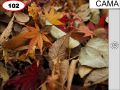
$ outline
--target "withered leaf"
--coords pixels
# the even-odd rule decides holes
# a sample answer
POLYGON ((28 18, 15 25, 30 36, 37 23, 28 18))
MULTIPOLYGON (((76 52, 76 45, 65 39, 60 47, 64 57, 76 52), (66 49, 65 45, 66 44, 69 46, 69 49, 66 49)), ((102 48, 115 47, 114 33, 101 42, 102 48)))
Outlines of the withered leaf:
POLYGON ((57 59, 62 60, 64 60, 66 55, 66 51, 68 47, 69 43, 69 35, 66 35, 61 38, 55 41, 51 47, 50 46, 49 53, 49 57, 53 60, 57 60, 55 59, 59 60, 57 59))
POLYGON ((9 74, 7 73, 7 69, 5 68, 1 65, 0 66, 0 76, 3 80, 4 82, 8 80, 9 78, 9 74))
POLYGON ((4 43, 2 42, 5 42, 8 38, 12 30, 14 18, 14 15, 8 25, 3 32, 0 37, 0 45, 4 43))
POLYGON ((108 68, 104 68, 100 69, 97 69, 92 71, 88 76, 85 81, 84 86, 88 86, 100 83, 108 79, 108 68))
POLYGON ((69 67, 67 79, 67 90, 71 90, 71 86, 73 78, 75 71, 76 65, 78 61, 78 59, 76 60, 72 60, 72 61, 69 67))
POLYGON ((80 18, 82 18, 83 21, 87 21, 91 18, 91 14, 89 6, 89 4, 87 3, 82 5, 76 10, 76 12, 80 18))
POLYGON ((90 66, 88 67, 97 68, 108 67, 108 45, 107 41, 99 38, 95 38, 91 39, 87 44, 86 47, 81 48, 80 56, 79 59, 81 60, 79 60, 81 65, 90 66))
POLYGON ((67 75, 69 66, 69 61, 67 60, 63 60, 60 64, 60 79, 59 77, 60 81, 60 82, 62 86, 63 87, 67 79, 67 75))
POLYGON ((15 12, 14 15, 17 21, 17 22, 21 22, 24 23, 28 22, 30 18, 29 17, 28 15, 21 12, 15 12))
POLYGON ((84 66, 81 65, 79 68, 78 72, 81 78, 82 78, 91 72, 92 68, 84 66))

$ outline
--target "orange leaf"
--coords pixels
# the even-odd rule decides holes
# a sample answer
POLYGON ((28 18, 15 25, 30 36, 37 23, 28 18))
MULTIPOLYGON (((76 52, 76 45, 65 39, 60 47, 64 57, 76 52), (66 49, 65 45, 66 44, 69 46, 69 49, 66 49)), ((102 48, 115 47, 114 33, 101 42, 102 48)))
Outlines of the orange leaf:
POLYGON ((88 37, 89 36, 93 37, 94 33, 93 32, 89 30, 89 28, 83 25, 84 26, 80 26, 79 29, 80 31, 78 32, 84 33, 84 37, 88 37))
POLYGON ((54 8, 51 8, 50 12, 48 13, 47 9, 46 11, 45 9, 45 17, 51 24, 58 25, 62 25, 64 24, 57 19, 60 19, 62 17, 62 13, 58 12, 55 12, 54 8))
POLYGON ((33 20, 36 20, 34 21, 38 20, 40 10, 39 7, 38 8, 35 2, 33 2, 30 7, 29 5, 28 8, 29 16, 32 16, 33 20))
POLYGON ((40 50, 40 51, 42 55, 43 50, 42 52, 43 44, 43 40, 41 34, 40 35, 38 41, 38 46, 40 50))

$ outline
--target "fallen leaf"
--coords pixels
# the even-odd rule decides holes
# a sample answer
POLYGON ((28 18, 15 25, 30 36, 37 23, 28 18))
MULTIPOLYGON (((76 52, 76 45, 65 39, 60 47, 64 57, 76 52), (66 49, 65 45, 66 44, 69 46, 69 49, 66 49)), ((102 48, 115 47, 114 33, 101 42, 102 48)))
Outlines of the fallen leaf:
POLYGON ((83 21, 88 21, 91 17, 91 12, 89 6, 89 4, 87 3, 82 5, 76 10, 76 12, 80 18, 82 18, 83 21))
POLYGON ((58 12, 57 11, 56 13, 54 8, 51 8, 49 12, 46 10, 45 12, 45 16, 46 20, 48 20, 51 24, 56 25, 63 25, 63 23, 58 20, 62 17, 62 13, 58 12))
POLYGON ((79 31, 77 32, 80 32, 84 34, 83 38, 84 37, 90 37, 88 36, 93 37, 94 33, 90 30, 89 29, 87 26, 83 25, 79 27, 79 31))
POLYGON ((95 36, 99 37, 97 38, 107 39, 108 38, 108 34, 106 30, 103 28, 99 28, 94 30, 95 36))
POLYGON ((4 43, 2 42, 5 42, 8 38, 12 30, 14 18, 14 15, 8 25, 3 32, 0 37, 0 45, 4 43))
POLYGON ((93 68, 97 68, 108 67, 108 42, 102 39, 98 38, 94 38, 90 40, 86 45, 86 47, 81 48, 80 55, 79 59, 81 59, 79 61, 81 65, 85 65, 93 68))
POLYGON ((76 60, 72 60, 72 61, 69 67, 67 79, 67 90, 71 90, 71 86, 73 78, 75 72, 76 64, 78 63, 78 59, 76 60))
POLYGON ((47 90, 47 86, 46 83, 43 83, 41 86, 41 90, 47 90))
POLYGON ((9 85, 13 85, 15 90, 20 90, 18 89, 23 90, 35 90, 36 89, 46 80, 47 76, 46 70, 44 70, 44 69, 41 65, 37 66, 37 63, 33 63, 33 64, 25 69, 22 74, 20 74, 8 80, 6 84, 9 85))
POLYGON ((94 23, 94 24, 98 24, 100 19, 100 15, 98 14, 94 14, 93 12, 93 16, 92 14, 90 21, 94 23))
POLYGON ((38 7, 37 6, 35 2, 33 2, 33 4, 32 2, 30 6, 28 6, 28 10, 29 16, 32 16, 33 20, 36 21, 37 21, 39 16, 40 8, 38 7))
POLYGON ((60 78, 59 79, 62 86, 62 89, 60 90, 62 90, 67 79, 67 77, 69 66, 69 61, 67 60, 63 60, 60 64, 60 78))
POLYGON ((81 65, 79 68, 78 72, 81 78, 82 78, 88 74, 92 71, 92 68, 84 66, 81 65))
POLYGON ((26 30, 20 33, 20 34, 16 36, 4 43, 3 47, 5 48, 14 49, 22 45, 28 40, 30 40, 29 45, 28 52, 26 53, 31 55, 29 56, 33 56, 34 54, 34 52, 37 45, 40 50, 41 54, 42 54, 43 45, 43 41, 44 41, 51 44, 51 43, 47 37, 46 38, 46 33, 44 32, 40 32, 40 31, 39 27, 35 26, 37 27, 26 26, 28 27, 24 28, 26 30), (14 42, 14 46, 13 44, 14 42))
POLYGON ((19 22, 24 23, 28 22, 30 18, 29 17, 27 14, 20 12, 15 12, 14 15, 18 23, 19 22))
POLYGON ((0 76, 3 80, 5 82, 9 79, 9 75, 6 68, 4 68, 1 64, 0 67, 0 76))
POLYGON ((108 68, 101 68, 103 69, 98 69, 94 70, 89 74, 85 80, 84 86, 87 87, 85 86, 89 86, 100 83, 108 79, 108 68))
POLYGON ((66 56, 66 51, 69 46, 68 47, 69 41, 69 35, 66 35, 60 38, 61 39, 56 40, 50 48, 49 50, 49 54, 48 54, 51 59, 52 60, 56 60, 54 61, 59 60, 64 60, 66 56))
MULTIPOLYGON (((63 32, 61 29, 60 29, 55 26, 52 26, 51 30, 50 31, 51 35, 55 38, 58 39, 62 37, 68 33, 63 32)), ((71 37, 69 39, 69 48, 73 48, 77 47, 80 43, 80 42, 71 37)))

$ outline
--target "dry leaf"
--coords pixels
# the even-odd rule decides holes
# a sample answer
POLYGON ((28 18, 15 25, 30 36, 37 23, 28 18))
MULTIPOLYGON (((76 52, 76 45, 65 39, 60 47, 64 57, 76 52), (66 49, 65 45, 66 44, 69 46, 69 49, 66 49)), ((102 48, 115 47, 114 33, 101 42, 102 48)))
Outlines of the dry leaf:
POLYGON ((107 39, 108 37, 107 31, 103 28, 99 28, 95 30, 94 29, 95 36, 99 37, 97 38, 107 39))
POLYGON ((9 78, 9 74, 7 73, 7 69, 5 68, 1 65, 0 66, 0 76, 3 80, 4 82, 8 80, 9 78))
POLYGON ((90 9, 91 11, 91 16, 90 21, 94 23, 94 24, 98 24, 100 19, 100 11, 97 9, 90 9))
POLYGON ((88 2, 87 4, 84 4, 79 7, 76 11, 76 12, 80 18, 82 18, 83 21, 88 21, 91 17, 91 13, 88 2))
POLYGON ((41 86, 41 90, 47 90, 47 86, 46 83, 43 83, 41 86))
POLYGON ((29 16, 32 16, 33 20, 37 21, 38 19, 40 10, 39 7, 38 8, 35 2, 33 2, 30 7, 29 5, 28 8, 29 16))
POLYGON ((67 79, 67 90, 71 90, 71 86, 73 78, 75 71, 76 65, 78 61, 78 59, 76 60, 72 60, 72 61, 69 67, 67 79))
POLYGON ((79 67, 79 71, 78 72, 81 78, 82 78, 88 74, 92 71, 92 68, 80 65, 82 66, 79 67))
MULTIPOLYGON (((69 61, 67 60, 63 60, 62 62, 61 60, 60 67, 60 82, 62 86, 63 89, 65 83, 67 79, 67 75, 69 66, 69 61)), ((62 90, 62 89, 61 88, 61 90, 62 90)))
POLYGON ((81 50, 80 55, 80 59, 79 57, 80 61, 79 59, 81 65, 85 65, 90 67, 97 68, 108 67, 108 45, 107 41, 104 40, 99 38, 93 38, 95 39, 91 39, 87 44, 85 48, 84 46, 81 50))
MULTIPOLYGON (((67 34, 55 26, 52 26, 51 30, 50 31, 51 35, 55 38, 58 39, 67 34)), ((80 43, 80 42, 70 37, 69 40, 69 48, 73 48, 77 47, 80 43)))
POLYGON ((24 23, 28 22, 30 18, 29 17, 28 15, 21 12, 15 12, 14 15, 18 23, 19 22, 24 23))
POLYGON ((69 41, 69 35, 66 35, 61 38, 55 41, 51 47, 50 46, 49 52, 49 56, 51 59, 52 60, 64 60, 66 56, 66 51, 68 47, 69 41))
POLYGON ((56 25, 62 25, 64 24, 57 19, 60 19, 62 17, 62 13, 58 12, 55 12, 55 9, 53 8, 51 8, 49 13, 46 9, 45 14, 46 21, 47 19, 51 24, 56 25))
POLYGON ((7 41, 3 43, 3 47, 5 48, 14 49, 18 47, 23 45, 26 41, 27 40, 23 37, 26 36, 27 31, 28 29, 26 27, 22 29, 24 31, 20 32, 21 33, 16 36, 12 37, 12 39, 10 39, 7 41), (14 46, 13 44, 14 42, 14 46))
POLYGON ((94 34, 87 26, 83 25, 79 27, 80 32, 79 30, 78 32, 84 33, 84 36, 82 37, 90 37, 88 36, 93 37, 94 34))
POLYGON ((5 42, 8 38, 12 30, 14 18, 14 15, 8 25, 3 32, 0 37, 0 45, 4 43, 2 42, 5 42))
POLYGON ((84 86, 88 86, 100 83, 108 79, 108 68, 104 68, 100 69, 97 69, 92 71, 88 76, 85 81, 84 86))
POLYGON ((34 52, 37 45, 40 50, 41 54, 42 54, 43 45, 43 41, 44 41, 51 44, 51 43, 47 37, 46 38, 46 33, 44 32, 40 32, 38 27, 37 26, 35 27, 26 26, 28 27, 24 28, 26 30, 20 33, 20 34, 16 36, 4 43, 4 45, 3 45, 5 48, 14 49, 22 45, 28 40, 30 40, 29 46, 27 54, 31 54, 29 55, 32 56, 35 54, 34 52), (14 42, 14 46, 13 44, 14 42))

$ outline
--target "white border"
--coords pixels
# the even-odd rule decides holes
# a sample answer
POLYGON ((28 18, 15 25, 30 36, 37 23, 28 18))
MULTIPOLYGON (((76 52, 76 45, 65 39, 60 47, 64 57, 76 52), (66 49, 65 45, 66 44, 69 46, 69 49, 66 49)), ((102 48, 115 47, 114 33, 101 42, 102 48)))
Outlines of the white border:
POLYGON ((120 50, 119 45, 120 45, 119 41, 120 41, 119 37, 120 31, 120 9, 110 9, 109 12, 109 90, 120 90, 120 62, 119 57, 120 53, 119 55, 120 50), (111 48, 111 44, 114 42, 118 42, 118 44, 119 44, 117 49, 115 49, 111 48))

